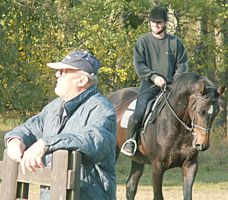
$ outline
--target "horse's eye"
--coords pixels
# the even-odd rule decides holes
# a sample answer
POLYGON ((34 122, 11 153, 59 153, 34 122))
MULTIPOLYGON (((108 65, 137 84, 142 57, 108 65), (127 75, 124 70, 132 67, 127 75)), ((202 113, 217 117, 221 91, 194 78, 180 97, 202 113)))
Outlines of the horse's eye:
POLYGON ((197 112, 200 116, 204 116, 206 113, 206 111, 204 110, 199 111, 197 112))

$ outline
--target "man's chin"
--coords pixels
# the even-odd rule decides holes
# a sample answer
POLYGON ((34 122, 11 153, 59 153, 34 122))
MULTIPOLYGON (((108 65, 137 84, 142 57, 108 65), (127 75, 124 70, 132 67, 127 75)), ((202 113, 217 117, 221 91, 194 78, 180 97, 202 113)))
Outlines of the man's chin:
POLYGON ((154 31, 153 30, 154 34, 158 35, 162 33, 164 30, 164 29, 160 30, 154 31))
POLYGON ((61 93, 58 87, 56 86, 55 90, 54 91, 56 95, 60 97, 61 95, 61 93))

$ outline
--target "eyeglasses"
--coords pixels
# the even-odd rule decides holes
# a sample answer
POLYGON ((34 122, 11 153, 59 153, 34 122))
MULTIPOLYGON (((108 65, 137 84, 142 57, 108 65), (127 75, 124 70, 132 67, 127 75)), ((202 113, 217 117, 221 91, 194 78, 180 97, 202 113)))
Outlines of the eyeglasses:
POLYGON ((59 69, 56 73, 56 77, 63 77, 67 75, 67 74, 71 74, 80 75, 81 77, 81 75, 90 77, 90 75, 85 72, 75 69, 59 69))
POLYGON ((66 74, 70 73, 74 73, 78 71, 79 70, 73 69, 59 69, 56 73, 56 75, 57 77, 62 76, 66 76, 66 74))

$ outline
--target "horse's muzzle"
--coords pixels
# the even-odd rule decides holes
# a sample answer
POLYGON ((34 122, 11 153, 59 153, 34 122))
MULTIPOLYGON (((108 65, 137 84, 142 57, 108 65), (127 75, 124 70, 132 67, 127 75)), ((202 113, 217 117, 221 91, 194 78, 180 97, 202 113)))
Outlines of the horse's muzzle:
POLYGON ((196 144, 195 147, 197 150, 198 151, 204 151, 208 149, 210 145, 208 144, 196 144))

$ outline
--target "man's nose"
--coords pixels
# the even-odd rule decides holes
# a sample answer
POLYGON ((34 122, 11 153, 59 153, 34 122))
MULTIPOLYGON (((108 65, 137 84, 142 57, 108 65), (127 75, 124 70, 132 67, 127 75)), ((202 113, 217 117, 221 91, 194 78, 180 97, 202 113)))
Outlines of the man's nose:
POLYGON ((57 78, 61 76, 61 74, 59 70, 55 73, 55 75, 57 78))

